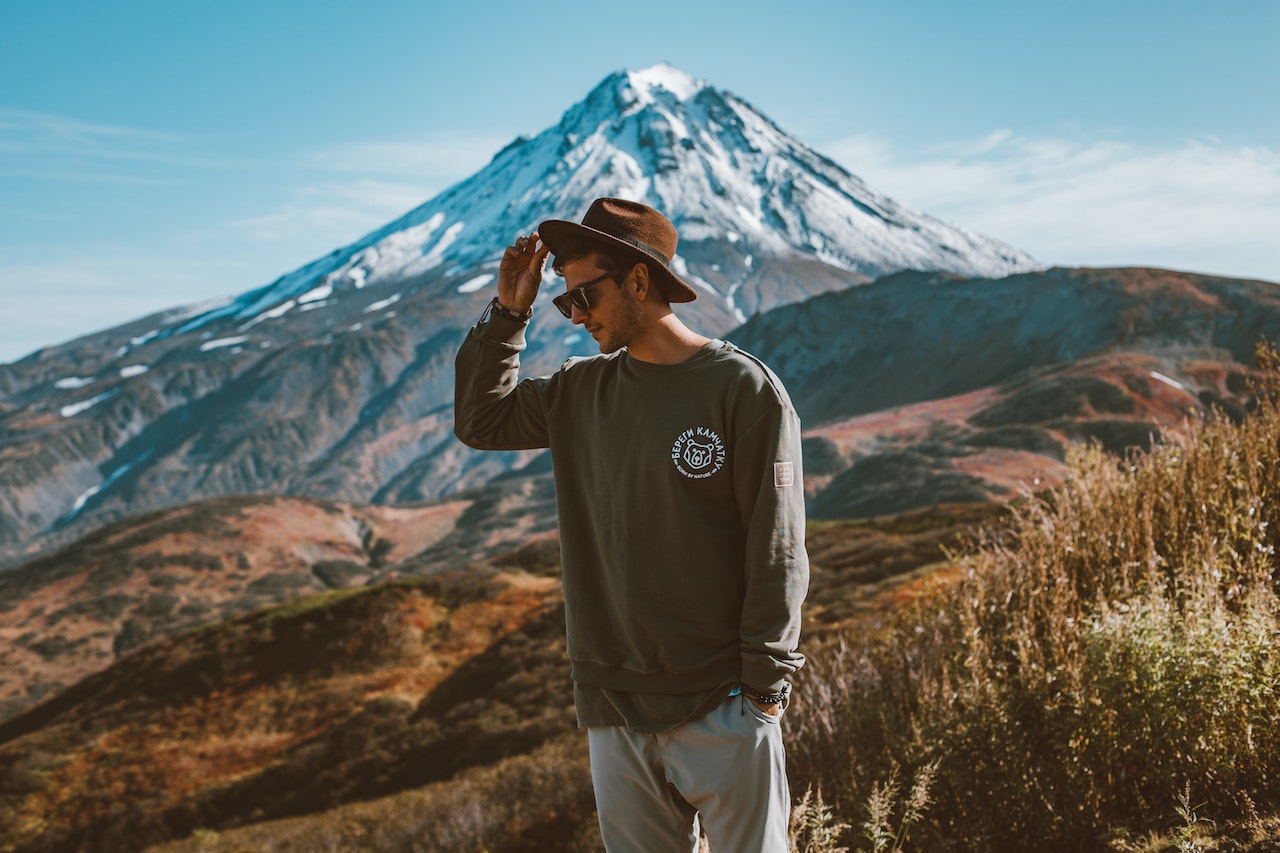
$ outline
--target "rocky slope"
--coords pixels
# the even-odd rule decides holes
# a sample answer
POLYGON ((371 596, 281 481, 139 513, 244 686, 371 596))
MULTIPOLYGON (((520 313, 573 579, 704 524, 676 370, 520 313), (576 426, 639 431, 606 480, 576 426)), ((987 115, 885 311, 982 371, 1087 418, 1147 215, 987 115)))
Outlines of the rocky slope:
MULTIPOLYGON (((365 502, 417 501, 486 482, 505 471, 529 464, 536 454, 470 454, 450 432, 451 360, 462 328, 415 342, 405 326, 440 322, 428 303, 405 298, 395 304, 397 314, 345 335, 333 334, 251 352, 243 343, 206 349, 207 364, 191 364, 192 353, 166 355, 165 366, 121 380, 123 390, 73 389, 67 380, 59 394, 95 396, 51 411, 48 401, 14 402, 5 419, 0 455, 0 518, 10 563, 31 550, 73 540, 94 525, 203 494, 236 494, 256 489, 365 502), (122 442, 105 469, 83 461, 112 442, 122 442), (80 492, 69 510, 44 513, 72 492, 80 492), (242 371, 213 383, 229 362, 242 371)), ((1242 389, 1238 374, 1259 337, 1277 338, 1276 285, 1160 270, 1054 270, 990 279, 963 278, 941 274, 905 273, 768 312, 734 332, 731 337, 775 366, 809 427, 1035 377, 1085 358, 1126 355, 1132 376, 1105 381, 1190 403, 1231 405, 1242 389)), ((1147 430, 1127 410, 1096 399, 1091 405, 1096 427, 1063 427, 1047 439, 1022 428, 1052 425, 1053 415, 992 415, 979 446, 997 439, 1034 451, 1071 439, 1147 430)), ((553 369, 562 354, 534 341, 526 360, 529 372, 553 369)))
POLYGON ((1213 405, 1238 415, 1247 397, 1247 373, 1258 340, 1280 340, 1280 285, 1134 267, 1130 269, 1057 269, 990 280, 915 273, 898 274, 854 290, 829 294, 755 318, 730 336, 736 343, 763 356, 785 382, 806 426, 806 476, 812 478, 810 514, 820 517, 854 517, 902 510, 937 502, 1008 497, 1040 481, 1052 483, 1069 443, 1095 441, 1117 454, 1181 432, 1184 420, 1213 405))
POLYGON ((362 588, 403 577, 458 569, 554 532, 554 499, 547 478, 515 478, 431 504, 391 507, 347 504, 270 496, 211 499, 111 524, 52 554, 0 573, 0 720, 25 709, 108 666, 151 640, 329 590, 362 588))

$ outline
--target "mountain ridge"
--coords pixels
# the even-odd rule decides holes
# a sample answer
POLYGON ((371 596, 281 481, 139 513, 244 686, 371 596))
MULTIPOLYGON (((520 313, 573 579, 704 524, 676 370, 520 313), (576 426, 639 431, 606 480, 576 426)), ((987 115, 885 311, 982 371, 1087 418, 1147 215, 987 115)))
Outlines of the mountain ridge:
MULTIPOLYGON (((495 269, 503 248, 515 233, 529 232, 545 218, 579 218, 593 199, 607 194, 645 201, 663 211, 678 227, 683 245, 709 240, 758 242, 757 250, 779 255, 809 249, 814 258, 870 279, 896 269, 944 269, 971 275, 990 275, 1040 268, 1038 262, 1004 244, 911 211, 874 190, 829 159, 812 152, 745 101, 663 63, 638 72, 614 71, 564 114, 558 124, 534 136, 520 136, 498 151, 484 168, 379 229, 229 303, 192 318, 183 331, 227 315, 247 321, 294 298, 307 305, 344 286, 360 289, 391 276, 406 278, 442 267, 447 274, 475 268, 488 271, 456 285, 464 294, 495 269), (853 210, 823 210, 819 228, 807 229, 799 193, 813 194, 823 189, 844 197, 853 210), (765 171, 783 172, 782 193, 770 200, 758 192, 765 171), (866 233, 880 222, 898 228, 899 247, 869 239, 866 233), (856 240, 854 249, 841 248, 830 232, 836 223, 845 229, 843 241, 856 240), (797 170, 780 162, 802 162, 813 180, 800 182, 797 170), (757 186, 741 181, 740 171, 751 171, 757 186), (925 231, 938 245, 921 241, 925 231)), ((693 280, 706 293, 733 301, 734 294, 694 273, 693 280)), ((677 272, 691 273, 678 252, 677 272)))
MULTIPOLYGON (((502 246, 546 217, 576 218, 598 195, 631 195, 663 209, 683 231, 674 266, 703 296, 680 311, 689 324, 710 336, 724 335, 750 316, 821 293, 843 290, 905 265, 997 274, 1039 265, 1014 249, 901 207, 795 140, 739 97, 664 65, 607 77, 552 127, 504 147, 483 169, 387 225, 270 283, 219 303, 171 309, 0 365, 0 560, 10 562, 129 514, 212 496, 267 492, 340 500, 389 502, 425 500, 475 486, 529 460, 527 455, 478 454, 461 447, 451 433, 452 357, 462 336, 489 298, 502 246)), ((522 365, 529 374, 549 374, 567 357, 592 353, 593 341, 543 304, 557 284, 548 272, 522 365)))

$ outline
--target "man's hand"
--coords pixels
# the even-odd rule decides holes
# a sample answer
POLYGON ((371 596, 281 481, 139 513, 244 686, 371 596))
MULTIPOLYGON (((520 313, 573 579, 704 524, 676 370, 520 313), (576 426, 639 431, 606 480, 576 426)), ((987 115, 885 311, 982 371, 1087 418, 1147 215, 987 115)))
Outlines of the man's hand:
POLYGON ((753 698, 747 697, 761 712, 769 716, 781 716, 783 707, 782 703, 767 704, 759 702, 753 698))
POLYGON ((506 309, 518 314, 526 314, 535 301, 541 282, 543 272, 550 250, 545 244, 539 245, 539 235, 535 232, 530 235, 518 237, 513 245, 505 248, 498 274, 498 300, 506 309))

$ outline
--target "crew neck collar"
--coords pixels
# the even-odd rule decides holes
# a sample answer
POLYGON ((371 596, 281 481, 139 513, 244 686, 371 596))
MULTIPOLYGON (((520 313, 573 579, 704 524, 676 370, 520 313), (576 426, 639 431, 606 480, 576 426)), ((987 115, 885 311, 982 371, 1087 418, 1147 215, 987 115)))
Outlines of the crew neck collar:
POLYGON ((676 372, 702 363, 712 358, 723 348, 727 345, 725 341, 713 338, 706 343, 689 358, 681 362, 673 364, 661 364, 642 361, 631 356, 628 350, 622 351, 627 363, 640 371, 653 373, 662 372, 676 372))

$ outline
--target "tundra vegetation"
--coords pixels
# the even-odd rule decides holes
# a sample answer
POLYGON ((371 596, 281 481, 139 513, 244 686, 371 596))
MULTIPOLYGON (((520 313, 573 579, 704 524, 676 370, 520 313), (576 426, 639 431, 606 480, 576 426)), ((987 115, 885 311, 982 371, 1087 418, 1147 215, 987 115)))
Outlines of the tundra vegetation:
MULTIPOLYGON (((1072 451, 1066 485, 981 515, 975 537, 955 536, 936 513, 854 523, 819 522, 808 531, 815 563, 814 608, 829 628, 815 631, 786 722, 794 793, 792 844, 797 853, 856 851, 1018 851, 1032 848, 1140 853, 1175 850, 1275 851, 1280 833, 1280 586, 1276 550, 1280 534, 1280 357, 1263 346, 1255 405, 1246 413, 1207 413, 1180 438, 1122 458, 1092 447, 1072 451), (882 548, 893 535, 903 556, 932 537, 935 556, 912 558, 920 569, 877 599, 846 601, 839 591, 884 584, 876 566, 840 556, 882 548)), ((385 677, 388 663, 348 651, 347 626, 383 625, 401 598, 453 612, 522 626, 477 657, 419 708, 386 698, 372 701, 337 732, 282 765, 236 785, 261 805, 302 796, 313 778, 333 797, 307 800, 246 826, 246 813, 206 808, 181 830, 121 814, 112 818, 116 840, 178 838, 152 851, 585 851, 598 849, 584 743, 548 686, 562 677, 553 584, 558 559, 548 541, 546 552, 523 549, 490 582, 467 573, 330 593, 236 621, 242 635, 274 619, 269 650, 283 655, 281 630, 322 617, 335 641, 316 672, 385 677), (483 743, 506 745, 481 757, 483 743)), ((54 814, 58 797, 33 763, 27 781, 54 814)), ((77 849, 69 837, 48 836, 23 850, 77 849)), ((147 843, 132 843, 96 849, 143 849, 147 843)), ((303 679, 292 651, 288 671, 303 679)))
POLYGON ((1073 476, 1062 488, 1015 503, 1011 522, 985 533, 974 550, 957 558, 960 576, 935 595, 920 597, 876 635, 844 636, 814 651, 791 716, 793 778, 831 797, 829 821, 854 827, 843 839, 863 838, 877 851, 894 825, 892 796, 900 773, 928 783, 922 809, 918 783, 898 806, 899 820, 910 817, 911 848, 922 850, 1021 850, 1037 844, 1067 850, 1274 849, 1275 823, 1259 816, 1275 812, 1280 786, 1280 583, 1276 554, 1280 536, 1280 372, 1274 347, 1259 345, 1260 380, 1254 409, 1237 422, 1213 411, 1183 441, 1119 459, 1092 447, 1072 454, 1073 476), (1210 832, 1217 836, 1210 848, 1196 840, 1210 832))

